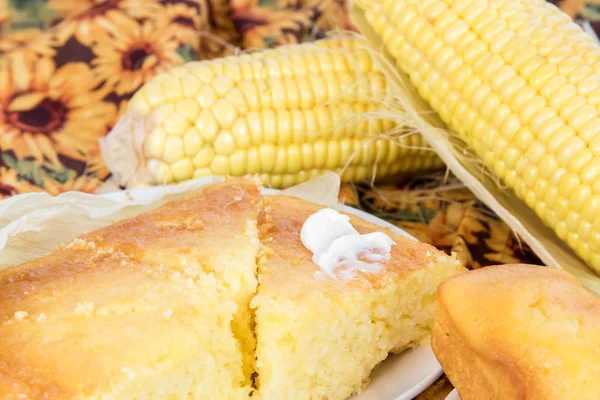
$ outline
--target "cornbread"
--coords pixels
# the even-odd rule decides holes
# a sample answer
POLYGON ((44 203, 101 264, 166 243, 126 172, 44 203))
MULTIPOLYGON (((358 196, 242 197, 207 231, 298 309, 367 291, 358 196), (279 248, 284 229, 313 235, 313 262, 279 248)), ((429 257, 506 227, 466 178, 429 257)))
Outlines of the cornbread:
POLYGON ((582 287, 571 275, 557 269, 526 265, 506 265, 486 268, 448 279, 438 289, 437 305, 438 311, 432 334, 433 349, 445 372, 458 391, 463 400, 506 400, 517 399, 540 400, 600 400, 600 300, 582 287))
MULTIPOLYGON (((461 272, 463 268, 458 261, 428 245, 387 232, 397 245, 392 246, 391 257, 377 274, 359 273, 359 278, 346 281, 315 275, 320 269, 311 259, 313 254, 301 243, 300 232, 306 218, 323 207, 297 198, 279 195, 266 197, 267 205, 259 223, 261 238, 266 248, 259 264, 259 291, 251 303, 256 312, 258 389, 255 394, 265 400, 280 400, 284 392, 286 400, 325 399, 330 400, 345 399, 361 390, 367 384, 370 371, 391 352, 399 352, 407 348, 428 342, 435 308, 435 291, 438 284, 446 278, 461 272)), ((385 230, 380 227, 351 215, 350 222, 360 234, 385 230)))
POLYGON ((261 202, 261 194, 253 181, 232 180, 225 183, 209 186, 185 199, 167 204, 157 209, 80 237, 51 255, 0 272, 0 398, 5 399, 215 399, 246 399, 250 396, 254 342, 248 305, 256 289, 256 259, 260 246, 256 221, 261 202))
MULTIPOLYGON (((235 179, 206 187, 181 200, 175 201, 140 215, 78 237, 47 256, 0 272, 0 399, 228 399, 344 399, 366 387, 371 370, 391 353, 428 342, 433 318, 435 290, 440 281, 463 270, 458 261, 429 246, 389 232, 385 256, 375 246, 360 250, 345 244, 336 248, 357 251, 357 275, 349 274, 338 280, 335 267, 324 275, 299 237, 305 220, 323 207, 297 198, 280 195, 263 197, 252 180, 235 179), (366 255, 368 250, 380 255, 369 260, 366 255), (365 264, 377 260, 372 269, 365 264)), ((350 215, 353 235, 368 234, 384 229, 350 215)), ((317 232, 327 237, 319 224, 317 232)), ((369 237, 386 236, 380 232, 369 237)))

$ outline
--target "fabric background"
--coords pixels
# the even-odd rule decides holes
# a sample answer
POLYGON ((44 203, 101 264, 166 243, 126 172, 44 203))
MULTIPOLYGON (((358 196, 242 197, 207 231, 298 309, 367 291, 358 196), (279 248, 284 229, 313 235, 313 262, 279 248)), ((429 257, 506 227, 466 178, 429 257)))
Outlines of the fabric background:
MULTIPOLYGON (((109 174, 101 159, 97 139, 108 132, 125 108, 130 97, 146 80, 170 67, 187 61, 206 59, 232 54, 237 46, 243 49, 269 47, 318 39, 333 29, 353 30, 344 0, 0 0, 0 198, 33 191, 45 191, 54 195, 71 190, 94 192, 109 174)), ((521 262, 539 264, 539 260, 525 244, 517 240, 509 228, 481 203, 455 178, 441 171, 437 173, 400 179, 394 184, 371 186, 344 185, 341 194, 347 204, 355 206, 393 223, 420 239, 448 252, 455 252, 468 268, 474 269, 496 264, 521 262)), ((579 21, 587 20, 596 31, 600 31, 600 1, 565 0, 553 2, 579 21)), ((453 387, 443 376, 417 399, 442 400, 453 387)))

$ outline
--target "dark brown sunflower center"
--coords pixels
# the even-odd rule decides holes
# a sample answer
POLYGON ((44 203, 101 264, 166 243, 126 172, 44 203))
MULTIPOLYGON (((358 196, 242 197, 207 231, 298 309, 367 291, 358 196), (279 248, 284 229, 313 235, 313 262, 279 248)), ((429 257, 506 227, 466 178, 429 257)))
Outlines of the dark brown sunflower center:
POLYGON ((183 16, 178 16, 172 20, 173 23, 185 27, 195 28, 195 24, 193 19, 189 17, 183 16))
POLYGON ((13 195, 17 194, 17 193, 16 189, 12 186, 5 184, 1 184, 0 182, 0 198, 13 196, 13 195))
POLYGON ((39 103, 36 107, 29 110, 8 112, 6 117, 11 124, 21 130, 27 131, 35 133, 48 135, 62 127, 66 120, 67 114, 67 109, 61 102, 51 99, 46 98, 39 103))
POLYGON ((130 70, 137 70, 141 68, 146 57, 151 54, 151 49, 146 44, 146 46, 139 48, 134 49, 124 54, 122 58, 122 65, 123 69, 130 70))

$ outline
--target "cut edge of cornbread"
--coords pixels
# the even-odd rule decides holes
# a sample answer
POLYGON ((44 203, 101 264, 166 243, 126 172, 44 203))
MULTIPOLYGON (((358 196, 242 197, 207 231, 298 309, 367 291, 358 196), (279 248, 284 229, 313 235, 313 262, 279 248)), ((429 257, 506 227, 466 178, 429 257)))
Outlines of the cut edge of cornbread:
MULTIPOLYGON (((392 265, 378 276, 344 282, 326 278, 321 280, 313 276, 318 267, 310 260, 311 253, 300 242, 299 233, 305 218, 322 207, 301 200, 279 196, 270 198, 271 206, 269 214, 263 219, 260 231, 266 247, 265 254, 259 262, 259 291, 251 303, 256 312, 257 336, 257 389, 253 396, 265 400, 276 400, 281 393, 286 393, 287 398, 341 400, 360 392, 367 386, 372 369, 387 357, 389 353, 398 353, 410 347, 428 344, 434 317, 436 288, 443 280, 464 271, 460 262, 428 245, 389 233, 397 245, 392 257, 407 253, 406 259, 415 259, 415 265, 392 265)), ((383 229, 351 215, 352 224, 362 233, 383 229)))

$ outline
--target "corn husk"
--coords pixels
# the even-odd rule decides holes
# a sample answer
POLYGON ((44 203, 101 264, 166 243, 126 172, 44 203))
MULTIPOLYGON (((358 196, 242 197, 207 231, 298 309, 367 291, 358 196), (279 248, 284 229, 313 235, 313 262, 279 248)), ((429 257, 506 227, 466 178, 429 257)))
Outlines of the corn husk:
POLYGON ((404 123, 409 125, 421 134, 447 165, 448 169, 458 178, 484 203, 509 225, 518 237, 525 241, 547 266, 563 269, 573 275, 589 290, 600 296, 600 277, 584 262, 522 201, 509 189, 503 187, 501 182, 483 166, 483 162, 475 155, 469 151, 467 145, 459 139, 459 135, 449 130, 437 115, 418 94, 407 75, 395 67, 395 62, 385 50, 382 41, 366 21, 362 9, 353 4, 351 12, 352 21, 381 54, 377 59, 390 83, 394 86, 394 104, 385 104, 381 106, 390 114, 384 117, 394 119, 393 114, 397 113, 404 123))
MULTIPOLYGON (((100 194, 90 194, 79 192, 69 192, 53 197, 45 193, 31 193, 14 196, 0 202, 0 269, 32 260, 54 251, 59 244, 67 242, 80 235, 122 219, 140 214, 167 202, 183 197, 188 193, 208 184, 223 181, 224 177, 204 177, 174 185, 150 187, 100 194)), ((328 173, 316 179, 286 190, 281 193, 302 198, 329 207, 338 207, 339 177, 334 173, 328 173)), ((273 194, 278 191, 267 190, 273 194)))

